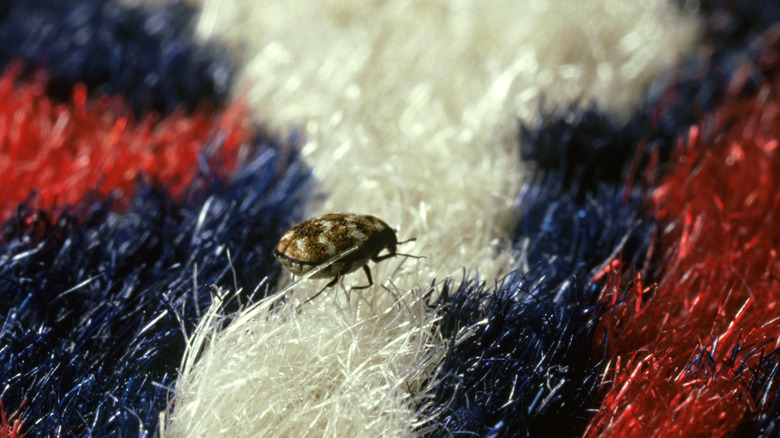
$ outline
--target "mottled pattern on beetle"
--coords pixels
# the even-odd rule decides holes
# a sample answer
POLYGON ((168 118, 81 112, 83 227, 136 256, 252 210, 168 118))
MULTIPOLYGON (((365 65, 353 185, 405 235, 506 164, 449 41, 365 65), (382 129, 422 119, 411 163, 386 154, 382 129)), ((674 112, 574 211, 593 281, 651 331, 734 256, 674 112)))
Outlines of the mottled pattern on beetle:
POLYGON ((351 260, 368 259, 385 246, 381 241, 383 231, 390 227, 379 219, 372 216, 351 214, 329 214, 302 222, 284 234, 276 249, 284 257, 299 263, 315 265, 323 263, 341 253, 348 250, 357 244, 359 249, 347 257, 351 260))

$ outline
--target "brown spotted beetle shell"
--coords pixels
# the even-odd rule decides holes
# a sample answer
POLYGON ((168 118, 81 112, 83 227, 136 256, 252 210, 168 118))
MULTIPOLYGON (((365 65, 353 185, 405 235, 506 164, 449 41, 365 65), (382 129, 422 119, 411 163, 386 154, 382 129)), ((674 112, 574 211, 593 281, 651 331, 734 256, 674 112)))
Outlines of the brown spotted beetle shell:
POLYGON ((334 285, 340 277, 363 267, 369 280, 369 285, 352 289, 366 288, 373 284, 367 264, 369 260, 377 262, 396 255, 397 237, 395 231, 383 221, 373 216, 348 213, 336 213, 310 219, 296 225, 283 235, 273 254, 289 271, 296 275, 303 275, 334 257, 357 246, 356 250, 337 260, 309 278, 334 278, 326 287, 334 285), (386 248, 389 254, 381 256, 377 255, 386 248))

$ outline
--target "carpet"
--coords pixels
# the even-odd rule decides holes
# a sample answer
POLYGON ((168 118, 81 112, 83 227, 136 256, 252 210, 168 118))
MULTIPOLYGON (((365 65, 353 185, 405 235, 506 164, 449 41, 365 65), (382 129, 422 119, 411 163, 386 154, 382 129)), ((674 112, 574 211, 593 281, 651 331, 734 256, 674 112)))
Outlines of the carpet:
POLYGON ((777 436, 780 432, 780 227, 780 179, 780 6, 771 1, 500 1, 237 1, 1 0, 0 13, 0 437, 43 436, 335 436, 777 436), (294 277, 272 256, 280 237, 298 222, 333 211, 375 215, 395 229, 403 255, 369 263, 374 284, 368 289, 361 269, 308 302, 329 281, 294 277))

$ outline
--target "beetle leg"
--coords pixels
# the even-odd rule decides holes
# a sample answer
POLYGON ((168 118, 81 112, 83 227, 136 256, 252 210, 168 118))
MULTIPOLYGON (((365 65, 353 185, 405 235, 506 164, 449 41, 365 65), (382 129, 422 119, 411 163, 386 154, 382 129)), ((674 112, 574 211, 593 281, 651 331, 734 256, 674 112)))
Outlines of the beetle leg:
POLYGON ((381 256, 376 255, 370 259, 376 263, 385 260, 391 257, 400 256, 415 258, 419 259, 424 258, 426 257, 422 256, 415 256, 414 255, 392 252, 381 256))
POLYGON ((373 282, 370 270, 367 264, 363 266, 364 271, 366 274, 369 284, 367 285, 354 287, 350 288, 354 290, 364 289, 368 288, 373 285, 373 282))
POLYGON ((339 274, 334 277, 332 281, 331 281, 327 284, 318 292, 313 296, 307 299, 303 304, 305 304, 311 301, 317 297, 321 294, 328 288, 333 286, 337 283, 340 278, 340 274, 339 274))
POLYGON ((370 259, 376 263, 395 256, 397 254, 393 252, 391 253, 389 253, 382 256, 380 256, 377 254, 370 259))

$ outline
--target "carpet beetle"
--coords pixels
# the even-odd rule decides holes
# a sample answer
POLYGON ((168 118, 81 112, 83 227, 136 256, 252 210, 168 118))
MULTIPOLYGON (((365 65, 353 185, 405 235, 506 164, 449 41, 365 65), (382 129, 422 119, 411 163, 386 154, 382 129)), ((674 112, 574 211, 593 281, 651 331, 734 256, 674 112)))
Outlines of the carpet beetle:
POLYGON ((368 261, 379 262, 397 255, 420 258, 412 255, 396 253, 396 245, 414 240, 413 238, 403 242, 398 242, 396 233, 387 223, 371 215, 361 215, 350 213, 335 213, 309 219, 298 224, 284 234, 273 252, 274 256, 281 262, 283 266, 295 275, 303 275, 333 258, 355 247, 354 251, 339 259, 309 278, 333 278, 330 282, 319 292, 308 300, 315 298, 327 288, 336 284, 341 277, 362 267, 368 280, 368 285, 352 288, 361 289, 370 287, 373 283, 368 261), (383 256, 378 255, 385 249, 389 252, 383 256))

